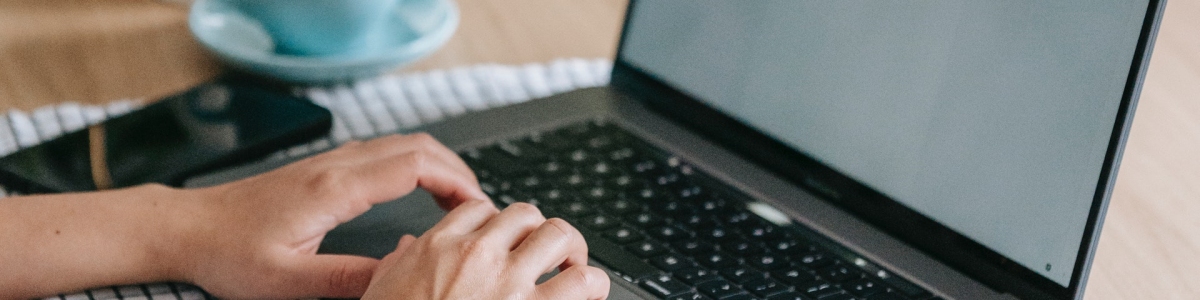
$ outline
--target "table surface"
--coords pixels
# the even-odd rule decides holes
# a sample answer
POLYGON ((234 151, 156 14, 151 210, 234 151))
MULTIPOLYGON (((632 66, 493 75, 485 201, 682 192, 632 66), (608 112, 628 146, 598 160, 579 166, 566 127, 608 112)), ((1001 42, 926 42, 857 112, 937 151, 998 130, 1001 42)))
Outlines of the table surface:
MULTIPOLYGON (((1171 1, 1167 7, 1102 235, 1085 299, 1188 299, 1200 294, 1200 282, 1193 274, 1200 264, 1200 172, 1200 33, 1200 1, 1171 1)), ((64 101, 99 103, 126 98, 156 99, 211 79, 223 69, 193 41, 186 29, 186 6, 166 1, 0 0, 0 108, 27 109, 64 101)), ((459 30, 444 48, 418 63, 395 71, 402 72, 489 62, 512 64, 542 62, 561 57, 614 57, 626 0, 573 1, 525 0, 459 0, 463 20, 459 30)))

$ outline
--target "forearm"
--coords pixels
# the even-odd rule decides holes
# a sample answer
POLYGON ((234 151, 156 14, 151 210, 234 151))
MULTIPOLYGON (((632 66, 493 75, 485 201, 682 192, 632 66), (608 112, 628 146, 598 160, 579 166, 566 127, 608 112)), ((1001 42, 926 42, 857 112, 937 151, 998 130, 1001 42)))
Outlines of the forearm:
POLYGON ((36 297, 100 286, 171 280, 180 280, 176 249, 182 246, 189 227, 187 213, 193 201, 182 196, 185 192, 155 185, 148 185, 134 188, 103 192, 32 196, 6 199, 0 199, 0 299, 25 298, 36 297))

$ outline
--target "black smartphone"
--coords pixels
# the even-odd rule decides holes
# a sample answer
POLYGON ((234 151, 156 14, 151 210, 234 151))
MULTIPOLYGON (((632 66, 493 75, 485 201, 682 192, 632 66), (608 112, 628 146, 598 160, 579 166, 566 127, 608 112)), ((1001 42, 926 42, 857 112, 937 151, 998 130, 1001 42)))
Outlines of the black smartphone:
POLYGON ((328 134, 332 123, 332 115, 328 110, 303 99, 253 86, 230 83, 212 83, 166 98, 135 111, 11 154, 0 159, 0 183, 12 190, 27 193, 46 193, 96 190, 125 187, 146 183, 160 183, 177 187, 189 176, 233 163, 261 157, 274 151, 328 134))

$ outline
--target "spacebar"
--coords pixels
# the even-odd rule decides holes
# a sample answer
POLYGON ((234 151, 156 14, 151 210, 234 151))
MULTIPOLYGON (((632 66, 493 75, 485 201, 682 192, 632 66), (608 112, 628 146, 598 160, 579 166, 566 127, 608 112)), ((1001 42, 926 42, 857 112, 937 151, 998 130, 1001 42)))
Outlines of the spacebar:
POLYGON ((608 268, 632 279, 636 281, 641 278, 651 275, 655 275, 661 273, 658 269, 644 262, 638 257, 633 255, 620 247, 620 246, 593 233, 587 232, 583 234, 588 246, 590 256, 596 259, 608 268))

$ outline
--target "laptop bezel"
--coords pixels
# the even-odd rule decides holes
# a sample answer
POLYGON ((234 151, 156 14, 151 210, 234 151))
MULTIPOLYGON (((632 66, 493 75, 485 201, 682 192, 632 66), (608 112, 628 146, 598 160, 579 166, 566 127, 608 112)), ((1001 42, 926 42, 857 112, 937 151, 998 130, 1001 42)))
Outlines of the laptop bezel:
POLYGON ((967 237, 929 218, 796 150, 746 125, 681 91, 673 88, 649 73, 638 68, 623 58, 631 18, 638 1, 630 0, 613 68, 611 85, 656 112, 683 125, 717 144, 727 148, 749 160, 802 187, 826 201, 837 206, 949 266, 998 291, 1029 299, 1077 299, 1081 297, 1099 238, 1100 229, 1115 181, 1117 171, 1160 21, 1166 0, 1149 0, 1117 114, 1080 245, 1069 285, 1064 287, 967 237))

